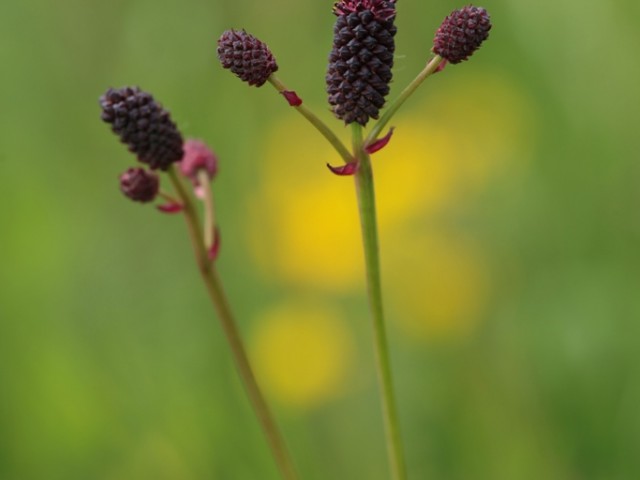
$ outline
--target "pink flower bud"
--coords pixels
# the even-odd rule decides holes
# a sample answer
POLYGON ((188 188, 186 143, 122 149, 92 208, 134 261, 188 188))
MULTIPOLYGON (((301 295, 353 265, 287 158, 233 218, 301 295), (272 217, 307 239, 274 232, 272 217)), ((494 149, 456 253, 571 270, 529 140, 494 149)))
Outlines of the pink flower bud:
POLYGON ((200 170, 206 171, 209 178, 213 179, 217 173, 218 165, 217 158, 213 152, 208 148, 206 144, 198 140, 192 139, 188 139, 184 145, 184 155, 180 163, 180 170, 182 174, 190 179, 197 186, 199 183, 197 177, 200 170))

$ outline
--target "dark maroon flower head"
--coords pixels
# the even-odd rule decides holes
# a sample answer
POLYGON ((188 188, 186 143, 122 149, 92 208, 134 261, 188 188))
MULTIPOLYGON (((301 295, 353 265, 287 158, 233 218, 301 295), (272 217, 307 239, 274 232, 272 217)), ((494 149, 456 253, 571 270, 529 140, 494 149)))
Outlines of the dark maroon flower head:
POLYGON ((348 15, 351 13, 358 13, 367 10, 371 11, 374 16, 379 19, 388 19, 395 17, 396 9, 395 4, 396 0, 389 0, 385 1, 381 0, 343 0, 334 4, 334 13, 337 15, 348 15))
POLYGON ((437 31, 434 40, 433 52, 451 63, 455 64, 467 59, 479 48, 483 41, 487 39, 492 26, 486 9, 470 5, 454 11, 446 17, 437 31))
POLYGON ((237 76, 250 85, 261 86, 266 82, 270 75, 278 70, 278 66, 269 48, 262 42, 255 37, 244 31, 226 30, 219 39, 217 45, 217 53, 218 57, 224 69, 229 69, 237 76))
POLYGON ((333 11, 337 18, 334 28, 334 39, 326 77, 328 99, 335 115, 347 124, 357 122, 364 126, 370 118, 377 119, 385 101, 385 97, 389 92, 389 84, 392 78, 393 55, 395 48, 394 37, 397 31, 394 23, 396 12, 396 0, 342 0, 334 5, 333 11))
POLYGON ((130 151, 136 154, 140 162, 147 164, 153 169, 167 170, 172 163, 180 160, 183 155, 183 139, 175 124, 171 119, 169 113, 147 93, 142 91, 137 87, 124 87, 119 89, 110 88, 100 99, 102 110, 101 119, 107 123, 111 124, 112 131, 118 135, 123 143, 127 144, 130 151))
POLYGON ((119 177, 121 191, 129 198, 134 201, 145 203, 153 201, 157 195, 159 190, 159 180, 156 174, 143 168, 135 167, 137 168, 130 168, 119 177))

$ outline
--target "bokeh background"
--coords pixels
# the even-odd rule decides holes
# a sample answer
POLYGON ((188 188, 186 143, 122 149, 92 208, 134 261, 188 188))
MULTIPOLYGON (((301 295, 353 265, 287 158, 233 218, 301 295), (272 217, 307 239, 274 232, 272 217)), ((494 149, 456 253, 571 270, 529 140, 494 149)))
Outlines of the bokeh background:
MULTIPOLYGON (((129 202, 118 192, 117 175, 136 161, 99 120, 98 98, 109 86, 141 85, 167 106, 186 136, 205 139, 219 155, 220 171, 214 186, 223 243, 219 266, 262 385, 273 404, 304 479, 387 479, 387 474, 352 180, 329 175, 324 163, 341 163, 332 150, 270 87, 249 88, 216 64, 215 40, 225 28, 245 28, 269 44, 280 63, 279 77, 346 138, 348 131, 327 111, 323 77, 332 35, 331 1, 114 0, 2 1, 0 15, 0 480, 124 480, 277 479, 278 475, 236 374, 220 329, 197 275, 182 218, 129 202)), ((427 81, 393 122, 397 130, 388 148, 373 157, 378 193, 385 295, 397 393, 411 479, 467 480, 588 479, 626 480, 640 477, 640 167, 638 162, 640 6, 624 0, 606 2, 486 0, 495 25, 488 41, 469 62, 449 68, 427 81)), ((398 6, 397 56, 391 98, 421 69, 429 54, 433 33, 444 16, 462 2, 402 0, 398 6)))

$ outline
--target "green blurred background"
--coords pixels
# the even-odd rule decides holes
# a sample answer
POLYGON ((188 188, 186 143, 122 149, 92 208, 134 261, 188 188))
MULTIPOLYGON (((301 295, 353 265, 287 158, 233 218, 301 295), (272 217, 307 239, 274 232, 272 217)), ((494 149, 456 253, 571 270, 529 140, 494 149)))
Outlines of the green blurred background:
MULTIPOLYGON (((327 112, 323 80, 334 20, 330 1, 113 0, 109 2, 24 0, 0 6, 0 179, 0 420, 0 480, 276 479, 278 475, 234 370, 228 350, 193 263, 183 220, 128 201, 118 192, 117 175, 135 162, 99 118, 98 98, 109 86, 141 85, 169 108, 185 135, 205 139, 220 156, 220 173, 214 185, 223 239, 220 269, 266 393, 271 399, 304 479, 387 479, 387 473, 351 181, 329 175, 323 163, 340 161, 270 87, 249 88, 217 65, 214 42, 225 28, 245 28, 269 44, 278 59, 281 79, 342 134, 349 133, 327 112)), ((427 81, 393 123, 398 127, 389 147, 374 157, 378 185, 385 290, 397 393, 412 480, 640 479, 640 172, 638 154, 640 7, 628 0, 606 2, 487 0, 494 26, 487 44, 468 62, 451 67, 427 81)), ((398 6, 397 56, 391 98, 412 79, 427 59, 433 33, 444 16, 461 4, 443 0, 401 1, 398 6)))

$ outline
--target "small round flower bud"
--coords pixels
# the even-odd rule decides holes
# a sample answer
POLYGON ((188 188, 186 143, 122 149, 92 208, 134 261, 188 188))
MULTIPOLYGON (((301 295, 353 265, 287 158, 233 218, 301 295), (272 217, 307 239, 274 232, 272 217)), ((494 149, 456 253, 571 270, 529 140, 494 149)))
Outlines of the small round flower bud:
POLYGON ((189 178, 197 185, 197 175, 199 170, 205 170, 209 178, 213 179, 217 172, 218 168, 218 161, 216 155, 209 149, 205 143, 194 139, 187 139, 184 146, 184 155, 180 163, 180 170, 183 175, 189 178))
POLYGON ((394 22, 396 14, 396 0, 342 0, 335 4, 333 10, 337 18, 334 28, 333 48, 330 54, 326 80, 328 100, 335 115, 347 124, 356 122, 364 126, 370 118, 377 119, 385 101, 385 97, 389 92, 395 48, 394 37, 396 33, 394 22))
POLYGON ((128 145, 130 151, 136 154, 140 162, 147 164, 153 169, 167 170, 172 163, 180 160, 183 155, 183 139, 175 124, 171 119, 168 111, 155 101, 151 95, 142 91, 137 87, 125 87, 118 89, 111 88, 99 99, 102 110, 101 118, 105 122, 111 124, 113 132, 119 136, 122 142, 128 145))
POLYGON ((253 36, 244 31, 227 30, 222 34, 217 43, 217 55, 224 69, 230 69, 234 74, 247 83, 260 87, 266 82, 270 75, 278 70, 278 66, 269 48, 262 42, 253 36))
POLYGON ((487 39, 492 26, 489 15, 483 7, 467 6, 453 12, 445 18, 435 34, 433 52, 453 64, 458 63, 469 58, 480 46, 483 41, 487 39))
POLYGON ((119 177, 121 191, 129 198, 134 201, 145 203, 153 201, 158 193, 159 189, 159 180, 156 174, 143 168, 130 168, 119 177))

